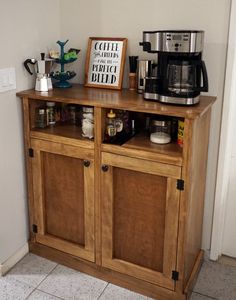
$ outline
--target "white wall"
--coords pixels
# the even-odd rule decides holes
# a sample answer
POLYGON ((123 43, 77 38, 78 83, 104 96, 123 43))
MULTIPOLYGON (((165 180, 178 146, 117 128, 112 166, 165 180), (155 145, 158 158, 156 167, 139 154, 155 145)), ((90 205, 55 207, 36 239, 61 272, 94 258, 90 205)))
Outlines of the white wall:
POLYGON ((235 184, 236 178, 235 166, 236 162, 236 140, 234 139, 235 131, 235 124, 236 104, 235 100, 236 94, 236 85, 234 84, 236 80, 236 34, 236 0, 232 0, 230 21, 229 40, 228 47, 226 75, 224 97, 221 132, 219 157, 217 175, 217 183, 215 201, 213 224, 212 239, 210 257, 213 260, 217 260, 219 256, 223 254, 236 257, 235 231, 236 223, 235 215, 236 205, 235 198, 236 188, 235 184))
MULTIPOLYGON (((73 65, 74 70, 78 73, 76 80, 82 83, 84 78, 84 64, 86 53, 88 36, 122 37, 127 37, 129 42, 127 55, 139 55, 141 58, 150 57, 150 55, 142 51, 138 44, 142 39, 142 31, 147 30, 170 29, 201 29, 205 30, 205 43, 203 59, 205 60, 208 71, 209 81, 209 95, 217 95, 218 99, 213 108, 209 153, 209 157, 205 207, 204 218, 203 249, 209 249, 212 224, 212 217, 214 202, 215 179, 216 171, 220 125, 225 66, 228 28, 230 5, 230 0, 161 0, 151 0, 147 1, 135 0, 120 1, 112 0, 69 0, 65 1, 61 0, 61 35, 62 39, 69 38, 69 46, 82 49, 79 61, 73 65)), ((125 80, 125 86, 127 82, 127 65, 125 80)))
MULTIPOLYGON (((0 265, 26 243, 28 237, 27 220, 27 212, 24 164, 21 100, 15 96, 16 90, 10 92, 0 93, 0 168, 0 265)), ((39 53, 46 51, 50 48, 53 47, 59 36, 59 28, 60 10, 59 0, 53 0, 49 1, 45 0, 38 1, 26 0, 17 1, 11 0, 6 1, 0 0, 1 5, 0 16, 0 40, 1 44, 0 57, 0 68, 14 67, 16 70, 17 90, 29 89, 33 87, 33 78, 23 68, 23 61, 27 58, 34 57, 38 57, 39 53)))

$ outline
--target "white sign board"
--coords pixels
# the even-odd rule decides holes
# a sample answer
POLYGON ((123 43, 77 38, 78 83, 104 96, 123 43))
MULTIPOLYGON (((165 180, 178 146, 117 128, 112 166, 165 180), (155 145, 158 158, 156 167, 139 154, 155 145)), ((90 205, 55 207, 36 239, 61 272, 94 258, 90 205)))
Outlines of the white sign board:
POLYGON ((115 89, 121 89, 122 85, 123 73, 127 41, 126 39, 105 38, 89 38, 89 44, 87 53, 86 68, 86 80, 85 85, 88 86, 108 88, 115 89))

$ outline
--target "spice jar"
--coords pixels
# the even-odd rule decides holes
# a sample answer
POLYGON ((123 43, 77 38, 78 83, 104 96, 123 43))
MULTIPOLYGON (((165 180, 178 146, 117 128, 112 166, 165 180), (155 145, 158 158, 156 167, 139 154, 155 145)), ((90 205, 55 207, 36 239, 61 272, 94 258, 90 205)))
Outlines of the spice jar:
POLYGON ((159 144, 166 144, 171 142, 171 121, 168 119, 164 117, 158 117, 157 119, 153 119, 151 122, 151 133, 150 138, 151 142, 159 144))
POLYGON ((91 107, 83 107, 82 110, 82 117, 81 121, 82 127, 82 136, 91 139, 94 137, 94 109, 91 107))
POLYGON ((53 126, 54 124, 55 126, 56 121, 56 117, 55 102, 47 102, 47 125, 53 126))
POLYGON ((35 127, 38 128, 45 128, 46 126, 46 109, 42 107, 38 107, 40 108, 36 108, 35 113, 35 127))
POLYGON ((116 122, 116 115, 113 111, 112 108, 108 114, 107 112, 106 128, 106 132, 108 136, 109 137, 107 138, 116 136, 117 131, 117 127, 119 127, 118 122, 116 122))

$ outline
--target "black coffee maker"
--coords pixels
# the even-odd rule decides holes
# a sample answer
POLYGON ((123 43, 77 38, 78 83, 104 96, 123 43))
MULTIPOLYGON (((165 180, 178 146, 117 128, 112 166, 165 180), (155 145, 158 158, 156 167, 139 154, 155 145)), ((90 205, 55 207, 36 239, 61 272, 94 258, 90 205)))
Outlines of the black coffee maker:
POLYGON ((146 78, 146 84, 144 94, 144 98, 148 100, 156 100, 161 102, 185 105, 192 105, 199 102, 199 96, 202 91, 207 92, 208 90, 208 78, 205 64, 202 60, 203 43, 204 35, 204 31, 175 31, 143 31, 143 42, 139 44, 142 46, 144 51, 151 53, 158 53, 158 59, 157 76, 155 77, 146 78))

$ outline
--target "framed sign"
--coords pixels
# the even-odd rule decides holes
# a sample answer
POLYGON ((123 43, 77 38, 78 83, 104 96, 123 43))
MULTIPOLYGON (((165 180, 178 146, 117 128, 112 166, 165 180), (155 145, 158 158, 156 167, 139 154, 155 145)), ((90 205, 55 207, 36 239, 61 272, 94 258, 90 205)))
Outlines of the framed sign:
POLYGON ((125 61, 127 45, 127 38, 108 38, 90 37, 88 42, 88 46, 86 59, 85 72, 85 86, 92 87, 104 88, 115 89, 121 89, 122 85, 125 61))

